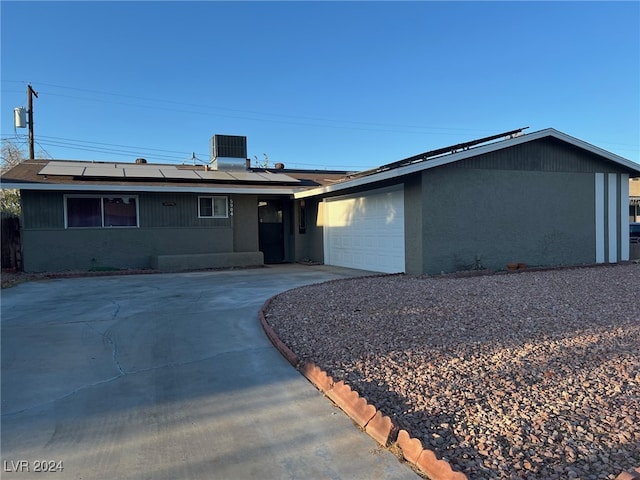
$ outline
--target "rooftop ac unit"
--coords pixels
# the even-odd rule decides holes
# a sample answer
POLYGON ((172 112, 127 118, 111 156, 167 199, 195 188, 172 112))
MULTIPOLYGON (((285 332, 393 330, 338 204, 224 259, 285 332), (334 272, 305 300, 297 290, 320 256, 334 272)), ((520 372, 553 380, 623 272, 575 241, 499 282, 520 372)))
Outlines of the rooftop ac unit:
POLYGON ((215 134, 211 140, 211 154, 212 158, 211 165, 213 170, 246 170, 247 166, 246 161, 247 157, 246 136, 241 136, 221 135, 215 134))

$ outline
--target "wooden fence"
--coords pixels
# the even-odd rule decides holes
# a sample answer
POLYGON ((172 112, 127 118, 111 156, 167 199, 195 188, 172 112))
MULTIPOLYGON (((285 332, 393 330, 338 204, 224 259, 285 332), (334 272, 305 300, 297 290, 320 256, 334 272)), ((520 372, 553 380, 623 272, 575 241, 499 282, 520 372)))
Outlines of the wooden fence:
POLYGON ((8 269, 18 271, 22 271, 22 255, 21 242, 20 221, 19 217, 5 214, 3 213, 1 217, 1 265, 2 269, 8 269))

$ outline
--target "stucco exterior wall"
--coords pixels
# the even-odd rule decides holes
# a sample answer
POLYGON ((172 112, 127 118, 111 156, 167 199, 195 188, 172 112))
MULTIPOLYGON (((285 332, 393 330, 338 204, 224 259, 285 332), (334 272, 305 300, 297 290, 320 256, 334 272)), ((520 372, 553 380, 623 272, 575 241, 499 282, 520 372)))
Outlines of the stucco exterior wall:
POLYGON ((425 172, 423 177, 424 219, 424 272, 431 274, 483 268, 502 270, 511 262, 526 263, 532 266, 582 264, 595 262, 594 206, 594 175, 590 174, 487 170, 453 170, 446 167, 425 172))
POLYGON ((254 252, 258 251, 258 201, 256 195, 232 195, 233 207, 233 227, 234 231, 233 240, 233 252, 254 252))
POLYGON ((304 233, 300 233, 297 226, 299 218, 299 199, 295 203, 295 208, 296 214, 295 218, 296 224, 294 228, 295 254, 295 261, 308 260, 321 263, 324 262, 323 235, 322 204, 318 202, 318 199, 310 198, 305 199, 306 223, 306 228, 304 233))
POLYGON ((84 270, 106 268, 151 268, 150 257, 157 255, 203 253, 219 253, 232 251, 232 228, 191 228, 181 228, 110 229, 54 230, 44 229, 23 231, 24 270, 28 272, 45 271, 84 270))
POLYGON ((425 244, 424 239, 424 207, 421 174, 416 174, 406 180, 404 184, 405 242, 405 272, 409 274, 423 274, 424 260, 423 249, 425 244))

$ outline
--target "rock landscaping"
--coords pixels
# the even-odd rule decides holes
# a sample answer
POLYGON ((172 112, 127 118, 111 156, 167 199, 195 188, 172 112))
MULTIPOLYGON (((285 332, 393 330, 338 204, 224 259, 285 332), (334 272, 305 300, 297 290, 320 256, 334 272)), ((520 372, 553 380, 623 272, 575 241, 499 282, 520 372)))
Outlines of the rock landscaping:
POLYGON ((396 424, 470 479, 615 479, 620 473, 640 466, 640 265, 633 264, 456 278, 397 275, 340 280, 291 290, 273 298, 266 311, 266 322, 301 361, 313 361, 336 381, 343 381, 396 424))

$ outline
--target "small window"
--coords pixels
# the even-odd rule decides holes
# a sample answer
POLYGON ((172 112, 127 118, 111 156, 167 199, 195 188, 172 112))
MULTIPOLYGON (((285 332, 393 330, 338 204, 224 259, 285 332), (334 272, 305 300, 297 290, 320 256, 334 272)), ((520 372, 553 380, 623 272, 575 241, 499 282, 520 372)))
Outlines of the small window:
POLYGON ((198 218, 228 218, 228 200, 226 196, 208 196, 206 197, 202 196, 198 198, 198 218))
POLYGON ((138 227, 138 218, 137 197, 133 196, 113 196, 109 197, 95 196, 81 196, 71 195, 65 197, 65 222, 66 228, 83 228, 138 227))

